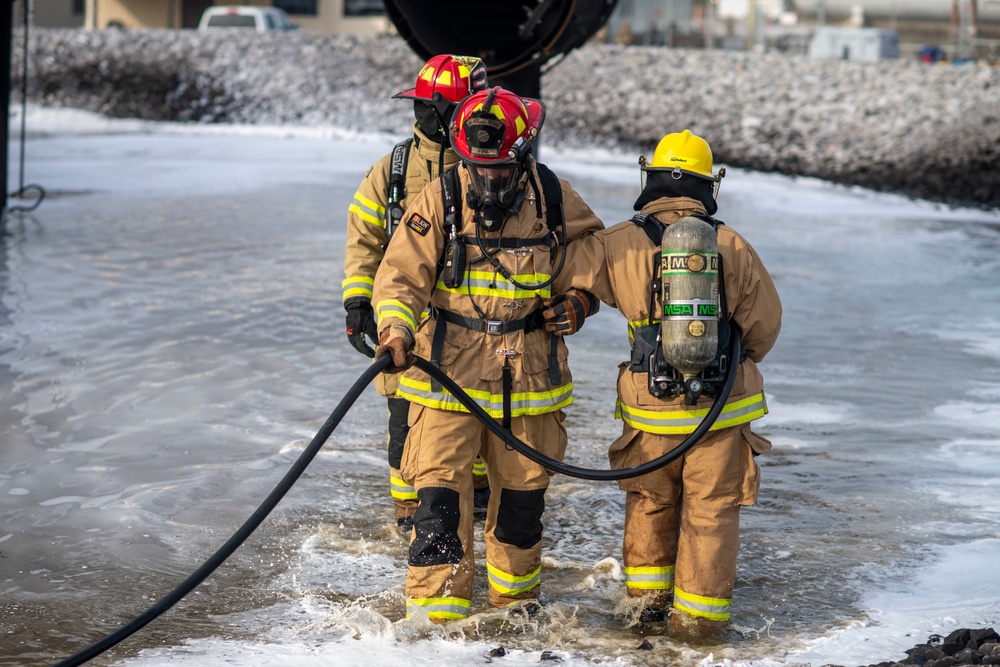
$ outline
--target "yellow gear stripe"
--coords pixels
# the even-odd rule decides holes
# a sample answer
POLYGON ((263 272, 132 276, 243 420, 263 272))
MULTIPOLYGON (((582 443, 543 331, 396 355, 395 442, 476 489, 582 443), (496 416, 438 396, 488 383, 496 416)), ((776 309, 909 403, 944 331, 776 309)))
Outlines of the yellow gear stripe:
POLYGON ((653 566, 642 566, 640 567, 628 567, 624 569, 627 587, 631 589, 646 590, 667 590, 673 586, 674 578, 674 566, 661 567, 653 566))
MULTIPOLYGON (((616 406, 615 417, 621 419, 636 429, 657 434, 686 434, 694 431, 711 408, 692 410, 664 410, 660 411, 646 410, 626 405, 619 399, 616 406)), ((740 400, 727 403, 710 430, 718 430, 759 419, 768 413, 764 393, 760 392, 740 400)))
MULTIPOLYGON (((519 416, 544 414, 566 407, 572 403, 572 382, 552 390, 540 392, 516 392, 511 395, 511 415, 515 417, 519 416)), ((436 409, 463 412, 469 411, 449 393, 444 390, 433 392, 430 383, 416 381, 406 376, 401 376, 397 396, 419 404, 436 409)), ((465 389, 471 398, 493 418, 503 418, 503 395, 481 390, 465 389)))
POLYGON ((346 278, 342 282, 342 297, 344 301, 352 297, 361 296, 371 299, 373 292, 373 278, 362 276, 354 276, 346 278))
POLYGON ((540 584, 541 566, 526 575, 516 575, 508 573, 487 562, 488 578, 491 587, 502 595, 516 595, 531 590, 540 584))
POLYGON ((365 197, 359 192, 355 194, 353 202, 349 206, 349 212, 357 215, 367 222, 373 225, 384 228, 385 226, 385 207, 376 202, 365 197))
MULTIPOLYGON (((447 287, 441 279, 435 285, 436 290, 458 294, 470 294, 478 296, 490 296, 500 298, 524 299, 531 298, 549 298, 552 290, 548 287, 537 290, 527 290, 516 287, 512 282, 494 272, 472 271, 466 271, 461 286, 454 288, 447 287)), ((548 274, 538 272, 531 274, 516 274, 511 277, 519 283, 529 285, 540 284, 552 277, 548 274)))
POLYGON ((406 602, 406 615, 408 619, 416 611, 421 610, 430 618, 453 619, 467 618, 471 605, 470 600, 454 597, 428 598, 415 598, 409 597, 406 602))
POLYGON ((392 497, 397 500, 417 500, 417 494, 414 487, 405 483, 402 479, 394 475, 390 475, 390 493, 392 497))
POLYGON ((413 314, 413 311, 400 301, 394 300, 384 300, 377 303, 377 318, 379 323, 382 323, 385 319, 394 317, 402 320, 410 325, 411 329, 416 330, 416 321, 413 314))
POLYGON ((480 459, 476 459, 473 464, 473 470, 472 468, 473 475, 479 476, 483 476, 487 475, 487 471, 486 464, 482 461, 480 459))
POLYGON ((675 586, 673 606, 692 616, 705 618, 716 621, 728 621, 730 616, 731 599, 706 597, 685 592, 675 586))

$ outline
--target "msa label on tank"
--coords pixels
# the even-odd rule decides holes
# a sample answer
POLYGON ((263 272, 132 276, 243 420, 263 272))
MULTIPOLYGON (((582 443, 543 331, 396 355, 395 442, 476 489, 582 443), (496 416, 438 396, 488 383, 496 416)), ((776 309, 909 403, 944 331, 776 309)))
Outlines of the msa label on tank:
POLYGON ((673 300, 669 301, 664 305, 663 314, 664 319, 675 320, 702 320, 709 321, 718 319, 719 308, 717 302, 696 299, 692 300, 673 300))
POLYGON ((718 272, 718 254, 705 252, 687 252, 663 251, 662 256, 662 275, 674 275, 680 273, 714 274, 718 272))

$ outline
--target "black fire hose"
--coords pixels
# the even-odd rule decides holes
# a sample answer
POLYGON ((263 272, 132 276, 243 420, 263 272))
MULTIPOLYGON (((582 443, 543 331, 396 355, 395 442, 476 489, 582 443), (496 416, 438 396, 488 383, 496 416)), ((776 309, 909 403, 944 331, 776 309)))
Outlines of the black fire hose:
MULTIPOLYGON (((178 586, 129 623, 75 654, 57 663, 52 667, 76 667, 103 653, 140 630, 175 605, 208 577, 244 543, 276 506, 305 470, 361 394, 379 373, 391 366, 391 356, 385 355, 376 360, 355 382, 303 452, 278 484, 231 538, 178 586)), ((581 479, 611 481, 639 476, 659 469, 680 457, 702 438, 716 421, 726 402, 735 380, 738 363, 730 363, 723 387, 706 416, 695 430, 681 444, 660 457, 634 467, 612 470, 594 470, 566 464, 546 456, 526 445, 492 418, 448 376, 424 359, 417 357, 413 364, 437 380, 494 434, 525 457, 551 470, 581 479)), ((738 360, 742 353, 742 345, 738 335, 733 335, 730 359, 738 360)))
POLYGON ((458 401, 484 424, 490 431, 523 456, 553 471, 577 478, 604 481, 614 481, 640 476, 657 470, 679 458, 698 442, 712 427, 723 409, 732 389, 743 350, 740 337, 734 329, 729 352, 731 361, 727 369, 723 386, 708 412, 697 428, 679 445, 657 458, 632 467, 608 470, 590 469, 567 464, 549 457, 528 446, 503 427, 487 413, 450 378, 428 361, 418 357, 413 364, 441 383, 458 401))
POLYGON ((387 354, 373 363, 356 381, 287 473, 251 516, 223 546, 219 549, 182 583, 143 613, 121 628, 77 653, 57 663, 52 667, 73 667, 83 664, 116 645, 144 627, 178 602, 208 577, 229 557, 236 551, 263 521, 302 474, 360 395, 379 373, 391 365, 391 358, 387 354))

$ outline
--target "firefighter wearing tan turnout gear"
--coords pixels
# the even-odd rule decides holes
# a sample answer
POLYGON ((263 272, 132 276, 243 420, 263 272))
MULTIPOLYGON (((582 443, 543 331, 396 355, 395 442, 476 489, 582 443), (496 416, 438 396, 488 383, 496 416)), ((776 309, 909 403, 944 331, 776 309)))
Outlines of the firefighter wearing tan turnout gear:
MULTIPOLYGON (((750 422, 767 414, 762 377, 757 366, 774 344, 780 330, 781 306, 774 284, 756 252, 746 240, 726 224, 716 224, 718 252, 721 257, 720 349, 727 330, 734 326, 741 332, 746 357, 739 365, 732 392, 711 431, 687 453, 661 470, 618 483, 626 493, 626 517, 623 553, 628 594, 645 598, 641 620, 653 622, 668 617, 671 632, 692 637, 721 636, 728 622, 736 573, 740 507, 755 504, 759 480, 755 455, 770 450, 770 442, 751 431, 750 422)), ((634 207, 642 213, 586 240, 592 261, 575 263, 574 270, 590 266, 592 273, 578 276, 573 285, 590 291, 622 313, 628 321, 632 360, 619 365, 617 416, 624 421, 622 433, 609 450, 612 467, 631 467, 658 457, 680 444, 699 424, 715 398, 703 395, 691 406, 686 395, 654 397, 648 381, 649 356, 664 308, 662 290, 652 282, 660 276, 660 242, 653 239, 666 227, 688 216, 708 217, 717 211, 715 199, 720 176, 713 175, 711 150, 704 140, 687 131, 663 137, 651 163, 643 163, 643 190, 634 207)), ((705 372, 720 384, 721 369, 712 368, 705 372)))
MULTIPOLYGON (((570 287, 558 265, 573 266, 577 241, 604 226, 568 183, 556 177, 530 155, 529 144, 543 122, 542 104, 496 88, 473 95, 458 108, 453 123, 453 143, 463 162, 455 171, 430 184, 410 205, 398 232, 406 243, 390 246, 375 281, 374 300, 382 343, 378 354, 391 354, 396 365, 404 365, 410 351, 437 364, 485 410, 525 442, 551 458, 562 459, 566 445, 563 409, 572 402, 572 380, 562 337, 550 333, 566 324, 543 319, 545 299, 570 287), (419 310, 430 301, 432 316, 420 321, 419 310), (459 208, 455 215, 445 215, 453 205, 459 208)), ((436 622, 469 616, 473 589, 473 540, 471 468, 476 452, 483 452, 492 491, 484 531, 490 604, 502 607, 538 597, 541 572, 542 516, 549 472, 507 447, 426 374, 411 368, 400 377, 399 395, 411 400, 410 431, 402 467, 403 477, 416 488, 419 500, 409 552, 406 586, 408 616, 420 611, 436 622)), ((560 312, 587 316, 598 303, 589 295, 574 294, 574 307, 560 312)))
MULTIPOLYGON (((447 126, 456 105, 471 93, 486 87, 486 68, 480 59, 462 56, 438 55, 427 61, 418 75, 414 87, 396 94, 395 98, 413 100, 416 121, 411 139, 397 145, 393 151, 379 160, 366 174, 348 209, 343 301, 347 314, 347 332, 350 343, 361 353, 374 358, 374 351, 365 340, 366 335, 375 343, 377 338, 371 300, 374 277, 405 207, 428 183, 459 162, 451 147, 447 126)), ((399 469, 407 433, 408 401, 396 397, 397 384, 395 375, 380 375, 375 381, 378 392, 386 397, 389 415, 388 456, 390 472, 390 491, 395 510, 395 518, 401 527, 410 527, 417 502, 415 489, 402 480, 399 469)), ((484 463, 477 459, 475 470, 477 504, 484 507, 489 490, 484 463)))

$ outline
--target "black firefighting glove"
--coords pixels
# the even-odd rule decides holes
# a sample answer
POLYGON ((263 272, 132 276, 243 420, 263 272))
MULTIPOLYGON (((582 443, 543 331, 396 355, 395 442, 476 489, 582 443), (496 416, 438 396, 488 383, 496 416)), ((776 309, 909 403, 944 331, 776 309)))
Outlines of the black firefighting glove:
POLYGON ((356 297, 348 300, 345 307, 347 311, 346 322, 346 329, 349 342, 359 352, 370 358, 375 358, 375 351, 365 340, 366 334, 374 344, 377 340, 377 330, 372 306, 367 298, 356 297))
POLYGON ((542 313, 545 323, 545 329, 551 333, 562 336, 570 335, 582 328, 585 318, 599 310, 599 302, 593 294, 583 290, 572 289, 564 293, 543 301, 545 309, 542 313))

